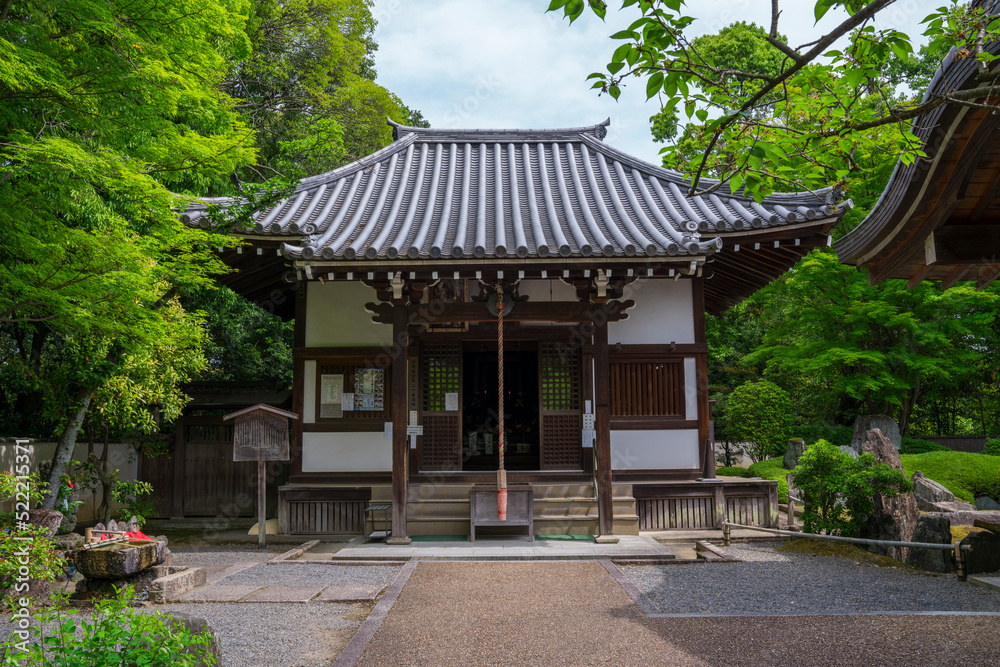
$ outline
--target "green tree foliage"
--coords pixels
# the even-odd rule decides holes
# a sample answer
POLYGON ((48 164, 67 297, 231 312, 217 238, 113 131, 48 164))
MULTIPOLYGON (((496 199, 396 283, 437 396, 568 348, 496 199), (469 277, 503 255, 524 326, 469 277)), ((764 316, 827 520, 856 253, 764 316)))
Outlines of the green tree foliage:
POLYGON ((849 415, 886 413, 895 417, 905 435, 913 407, 928 386, 952 383, 976 373, 983 345, 992 345, 991 333, 1000 303, 1000 292, 960 285, 945 291, 925 282, 910 290, 903 281, 889 281, 876 287, 869 284, 865 274, 840 264, 831 251, 813 251, 775 288, 782 296, 769 301, 764 316, 769 325, 761 346, 748 359, 764 363, 769 377, 780 378, 783 384, 805 387, 814 396, 834 399, 816 407, 825 419, 846 421, 849 415))
MULTIPOLYGON (((258 305, 251 303, 228 288, 198 291, 186 297, 183 302, 188 310, 205 312, 208 335, 204 348, 207 365, 198 378, 204 380, 227 381, 266 381, 278 388, 291 389, 292 369, 293 324, 282 320, 258 305)), ((294 298, 290 295, 281 298, 294 298)))
POLYGON ((774 383, 766 381, 744 383, 730 395, 727 412, 729 423, 729 432, 734 439, 742 443, 745 451, 755 463, 784 452, 792 410, 788 394, 774 383))
POLYGON ((878 461, 874 454, 862 454, 856 459, 825 441, 821 440, 806 449, 793 473, 794 484, 804 493, 805 507, 802 517, 805 532, 835 534, 846 536, 856 535, 873 513, 875 496, 893 497, 913 488, 903 472, 878 461))
POLYGON ((0 339, 8 360, 1 372, 17 377, 17 413, 42 414, 55 428, 60 441, 49 481, 52 494, 68 462, 77 433, 94 399, 103 405, 162 401, 167 410, 178 409, 177 395, 163 385, 200 369, 201 321, 178 306, 177 294, 210 284, 212 275, 225 269, 210 249, 231 242, 181 225, 173 209, 181 202, 174 192, 211 187, 252 156, 253 135, 235 112, 232 98, 219 90, 226 61, 245 57, 250 46, 243 31, 247 7, 239 2, 178 1, 170 3, 73 0, 56 4, 34 1, 7 3, 0 30, 0 204, 3 232, 0 236, 0 339))
MULTIPOLYGON (((704 54, 691 34, 695 20, 686 10, 682 0, 622 1, 622 7, 637 17, 629 27, 610 36, 618 42, 605 72, 592 73, 593 87, 617 99, 626 84, 634 79, 643 83, 647 98, 662 94, 665 106, 701 123, 703 151, 688 167, 694 189, 716 190, 726 182, 733 193, 743 188, 757 199, 775 189, 809 190, 839 182, 858 169, 853 164, 854 153, 884 150, 908 163, 924 155, 907 122, 926 112, 947 104, 968 104, 1000 94, 988 66, 995 57, 981 50, 983 44, 997 38, 1000 25, 982 10, 956 5, 937 8, 925 20, 930 41, 924 57, 937 62, 954 45, 967 57, 977 59, 982 77, 970 89, 934 96, 926 100, 871 95, 891 88, 900 71, 887 67, 894 57, 911 64, 912 38, 895 29, 877 27, 875 20, 894 0, 817 0, 814 5, 817 21, 832 12, 838 19, 837 25, 823 35, 796 35, 799 46, 780 35, 780 2, 773 2, 771 24, 766 30, 744 27, 740 36, 746 44, 760 44, 760 36, 772 48, 766 52, 768 60, 781 58, 778 73, 759 66, 765 62, 754 46, 744 62, 730 50, 742 40, 723 40, 728 60, 704 54), (722 183, 701 183, 706 173, 722 178, 722 183)), ((548 7, 576 20, 588 7, 602 19, 608 7, 603 0, 553 0, 548 7)))
POLYGON ((249 57, 234 62, 223 87, 236 99, 246 124, 257 130, 258 161, 245 172, 248 181, 269 179, 277 175, 295 179, 322 173, 372 153, 391 142, 391 129, 386 122, 387 116, 399 122, 422 122, 419 113, 410 110, 394 95, 376 83, 373 56, 377 47, 371 34, 375 26, 370 0, 253 0, 247 30, 252 48, 249 57))

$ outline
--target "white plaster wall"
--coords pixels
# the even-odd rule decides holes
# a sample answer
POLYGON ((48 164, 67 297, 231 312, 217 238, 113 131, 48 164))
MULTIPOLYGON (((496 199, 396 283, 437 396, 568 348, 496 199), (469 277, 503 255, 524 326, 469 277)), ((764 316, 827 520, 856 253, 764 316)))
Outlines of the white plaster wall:
POLYGON ((637 305, 629 311, 627 320, 608 323, 609 343, 635 344, 676 343, 694 343, 694 331, 692 282, 688 280, 641 279, 625 287, 622 300, 633 299, 637 305))
POLYGON ((392 471, 392 456, 391 441, 386 440, 383 432, 375 432, 349 433, 303 433, 302 472, 333 472, 392 471))
POLYGON ((674 469, 700 469, 700 461, 697 429, 677 430, 611 430, 611 447, 612 469, 617 470, 674 469))
MULTIPOLYGON (((529 296, 529 302, 541 303, 554 302, 577 302, 576 290, 571 286, 558 279, 538 280, 520 280, 518 287, 519 294, 529 296)), ((556 323, 549 321, 524 321, 523 326, 544 326, 548 325, 565 326, 575 326, 577 323, 556 323)))
POLYGON ((371 321, 371 314, 364 310, 365 303, 377 301, 375 291, 359 282, 308 282, 307 293, 305 345, 309 347, 387 346, 392 344, 392 325, 376 324, 371 321))
POLYGON ((303 411, 303 422, 308 424, 315 423, 316 403, 316 384, 317 362, 314 360, 307 360, 304 362, 303 411))
POLYGON ((696 420, 698 416, 697 387, 696 366, 696 359, 692 358, 685 358, 683 362, 684 373, 685 399, 686 418, 689 420, 696 420))

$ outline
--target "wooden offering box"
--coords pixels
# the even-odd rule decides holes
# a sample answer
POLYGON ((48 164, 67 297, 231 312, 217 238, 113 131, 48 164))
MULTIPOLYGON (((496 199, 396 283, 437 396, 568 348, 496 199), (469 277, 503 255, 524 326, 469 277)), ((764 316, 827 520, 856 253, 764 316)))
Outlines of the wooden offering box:
POLYGON ((534 538, 533 525, 533 490, 530 484, 509 484, 507 488, 507 517, 505 521, 498 520, 497 490, 496 485, 473 485, 470 489, 470 541, 475 542, 476 526, 526 526, 529 539, 533 542, 534 538))

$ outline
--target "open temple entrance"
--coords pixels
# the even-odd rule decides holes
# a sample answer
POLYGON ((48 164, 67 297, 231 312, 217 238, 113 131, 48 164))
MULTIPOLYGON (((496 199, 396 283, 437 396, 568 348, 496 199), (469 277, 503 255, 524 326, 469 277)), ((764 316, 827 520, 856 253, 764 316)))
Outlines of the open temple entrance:
MULTIPOLYGON (((466 351, 463 356, 462 434, 463 440, 463 469, 471 471, 495 471, 499 466, 498 443, 498 398, 497 351, 466 351)), ((505 394, 505 467, 509 470, 540 470, 540 430, 538 384, 538 351, 506 351, 504 372, 505 394)))

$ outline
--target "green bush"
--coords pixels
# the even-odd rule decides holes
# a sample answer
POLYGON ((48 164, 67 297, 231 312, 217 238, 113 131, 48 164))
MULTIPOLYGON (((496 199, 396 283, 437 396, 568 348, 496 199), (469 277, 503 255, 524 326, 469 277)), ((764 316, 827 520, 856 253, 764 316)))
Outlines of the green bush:
POLYGON ((797 426, 791 429, 792 437, 798 437, 803 439, 808 446, 820 440, 825 440, 836 446, 850 446, 853 430, 850 426, 814 424, 797 426))
POLYGON ((775 384, 768 381, 746 383, 736 388, 728 398, 727 416, 730 423, 729 431, 733 439, 743 444, 744 450, 755 463, 770 457, 783 454, 787 444, 788 428, 791 418, 791 402, 787 393, 775 384))
POLYGON ((982 453, 988 455, 996 456, 1000 456, 1000 438, 987 439, 984 449, 982 453))
POLYGON ((748 469, 740 467, 730 466, 720 466, 716 468, 716 475, 726 476, 749 477, 750 475, 748 469))
POLYGON ((145 613, 129 603, 135 592, 130 588, 126 588, 113 598, 95 601, 89 618, 78 622, 75 617, 81 610, 56 606, 36 612, 37 626, 32 625, 25 634, 13 633, 10 647, 4 657, 3 665, 24 665, 30 667, 77 667, 85 665, 141 665, 145 667, 168 667, 215 663, 211 649, 211 635, 206 631, 196 634, 159 612, 145 613), (28 644, 31 634, 37 638, 35 644, 28 644))
POLYGON ((932 441, 919 438, 903 437, 901 443, 901 454, 921 454, 934 451, 953 451, 947 447, 939 444, 932 441))
POLYGON ((156 515, 156 508, 152 498, 153 488, 150 483, 143 481, 127 481, 117 480, 112 489, 112 500, 124 505, 119 511, 119 520, 127 522, 132 516, 136 516, 140 528, 145 524, 147 520, 156 515))
POLYGON ((778 458, 767 459, 754 464, 747 469, 749 477, 758 477, 769 480, 774 480, 778 482, 778 490, 779 502, 787 503, 789 490, 787 476, 791 471, 783 467, 783 457, 776 457, 778 458))
POLYGON ((874 454, 862 454, 856 459, 828 442, 821 440, 806 449, 793 473, 795 485, 802 490, 805 502, 803 518, 805 532, 847 535, 857 535, 873 513, 875 494, 891 497, 910 490, 912 485, 904 474, 897 469, 878 461, 874 454))
POLYGON ((935 451, 916 455, 902 455, 901 459, 904 470, 909 478, 917 470, 921 470, 927 477, 941 484, 951 491, 960 501, 973 502, 976 495, 992 489, 993 493, 982 494, 999 499, 994 493, 1000 493, 997 487, 1000 483, 1000 457, 956 451, 935 451))

